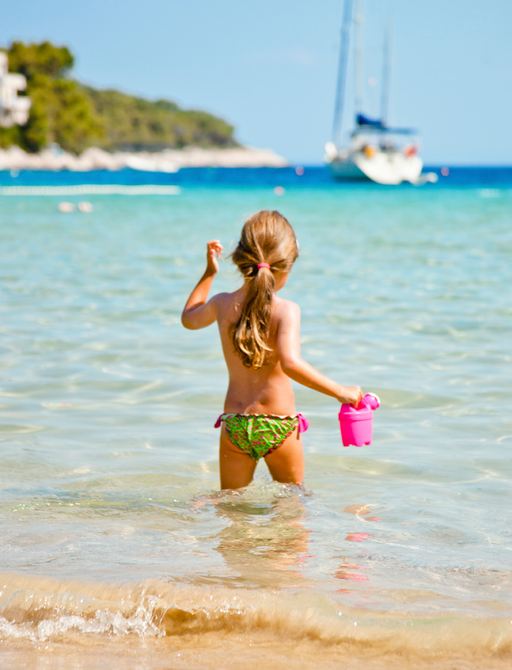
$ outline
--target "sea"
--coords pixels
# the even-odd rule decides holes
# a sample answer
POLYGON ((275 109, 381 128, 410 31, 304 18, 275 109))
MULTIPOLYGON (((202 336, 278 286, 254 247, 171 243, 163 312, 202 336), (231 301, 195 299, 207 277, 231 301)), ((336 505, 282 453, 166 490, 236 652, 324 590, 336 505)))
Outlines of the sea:
POLYGON ((307 165, 272 169, 187 168, 173 174, 138 172, 0 172, 0 667, 38 669, 277 668, 503 670, 512 666, 512 167, 434 167, 438 183, 395 187, 334 182, 324 167, 307 165), (241 282, 229 257, 245 219, 259 209, 278 209, 292 222, 301 251, 282 295, 301 304, 303 358, 334 379, 378 394, 382 405, 374 414, 374 443, 361 448, 342 446, 335 400, 297 386, 297 406, 311 422, 304 439, 306 474, 304 488, 274 483, 260 461, 253 484, 239 491, 219 491, 216 418, 222 408, 227 378, 216 328, 188 332, 180 324, 180 310, 204 267, 206 241, 219 238, 226 250, 214 291, 235 290, 241 282))

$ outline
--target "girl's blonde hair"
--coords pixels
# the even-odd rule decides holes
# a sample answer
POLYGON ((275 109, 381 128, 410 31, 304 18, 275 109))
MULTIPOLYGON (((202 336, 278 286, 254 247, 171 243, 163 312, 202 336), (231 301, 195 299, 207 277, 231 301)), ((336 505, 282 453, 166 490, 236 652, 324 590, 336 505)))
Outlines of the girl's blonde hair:
POLYGON ((277 211, 262 210, 249 218, 244 224, 238 245, 231 256, 246 281, 247 291, 240 315, 232 329, 232 339, 235 350, 239 353, 245 366, 258 369, 264 365, 267 353, 272 350, 268 343, 271 314, 271 307, 275 284, 274 272, 288 273, 298 256, 298 247, 295 234, 287 219, 277 211), (257 268, 260 263, 263 267, 257 268))

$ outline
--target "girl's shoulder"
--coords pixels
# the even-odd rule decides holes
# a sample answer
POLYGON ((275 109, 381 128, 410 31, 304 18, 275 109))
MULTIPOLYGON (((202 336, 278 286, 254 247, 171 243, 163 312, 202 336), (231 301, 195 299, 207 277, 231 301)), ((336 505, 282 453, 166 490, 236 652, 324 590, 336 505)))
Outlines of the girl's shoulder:
POLYGON ((274 305, 275 315, 279 320, 293 318, 300 318, 300 308, 297 303, 287 299, 285 299, 275 295, 274 298, 274 305))
POLYGON ((218 317, 222 318, 230 315, 233 310, 241 300, 238 290, 233 292, 221 292, 216 294, 211 297, 210 301, 214 306, 218 317))
POLYGON ((209 300, 215 303, 224 302, 228 299, 229 299, 229 296, 232 296, 232 293, 225 292, 221 292, 213 295, 209 300))
POLYGON ((237 301, 239 298, 237 294, 240 292, 236 291, 234 292, 221 292, 213 295, 209 300, 216 305, 227 305, 237 301))

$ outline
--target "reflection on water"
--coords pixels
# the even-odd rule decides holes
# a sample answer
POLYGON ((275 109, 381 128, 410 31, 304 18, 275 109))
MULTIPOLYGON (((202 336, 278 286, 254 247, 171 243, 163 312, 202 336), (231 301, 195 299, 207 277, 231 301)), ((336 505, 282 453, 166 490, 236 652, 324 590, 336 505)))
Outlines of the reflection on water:
MULTIPOLYGON (((335 573, 336 579, 358 582, 364 582, 369 580, 369 575, 368 566, 363 564, 351 563, 349 556, 343 556, 342 561, 335 573)), ((354 515, 359 521, 368 522, 379 522, 381 518, 377 516, 372 516, 372 505, 364 504, 352 504, 344 507, 344 512, 354 515)), ((369 532, 348 532, 345 537, 346 542, 364 542, 372 537, 369 532)), ((350 589, 347 587, 337 589, 337 593, 350 593, 350 589)))
POLYGON ((308 553, 309 532, 304 525, 305 509, 303 496, 297 487, 286 486, 286 495, 282 495, 267 503, 259 503, 255 501, 239 502, 231 494, 228 499, 219 498, 215 506, 217 514, 227 523, 218 535, 218 543, 216 547, 229 567, 232 574, 236 575, 242 585, 251 584, 261 586, 282 588, 295 586, 302 587, 306 585, 307 579, 300 569, 308 553))

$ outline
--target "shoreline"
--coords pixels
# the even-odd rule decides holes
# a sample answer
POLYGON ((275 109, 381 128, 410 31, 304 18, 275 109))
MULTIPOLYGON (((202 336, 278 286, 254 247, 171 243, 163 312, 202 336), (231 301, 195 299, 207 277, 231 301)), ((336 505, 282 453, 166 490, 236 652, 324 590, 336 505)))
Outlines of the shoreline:
MULTIPOLYGON (((3 605, 0 611, 1 659, 18 666, 42 645, 56 653, 62 652, 63 663, 86 651, 116 657, 130 642, 131 650, 129 658, 159 664, 172 655, 182 659, 184 668, 218 667, 227 647, 235 663, 224 662, 222 667, 233 670, 246 666, 237 660, 261 657, 267 667, 284 669, 298 643, 301 648, 301 659, 296 669, 335 668, 349 661, 351 670, 384 670, 391 664, 398 670, 408 670, 412 659, 416 668, 450 668, 462 666, 468 670, 489 669, 504 670, 510 666, 510 644, 509 617, 504 613, 482 617, 469 613, 419 609, 415 612, 404 609, 387 612, 376 609, 345 604, 339 599, 328 600, 308 587, 286 593, 276 593, 272 587, 259 589, 204 584, 200 585, 154 578, 131 581, 82 581, 21 573, 3 572, 0 576, 3 587, 3 605), (309 616, 300 614, 306 605, 309 616)), ((116 668, 135 667, 118 662, 116 668)))
POLYGON ((139 152, 109 152, 96 147, 91 147, 78 156, 62 151, 49 148, 37 154, 30 154, 15 146, 7 149, 0 149, 0 170, 32 170, 51 171, 68 170, 82 172, 97 170, 110 170, 114 171, 130 168, 143 171, 173 173, 184 167, 284 167, 290 165, 286 159, 269 149, 259 149, 251 147, 238 147, 226 149, 208 149, 197 147, 187 147, 183 149, 169 149, 156 152, 143 151, 139 152))

